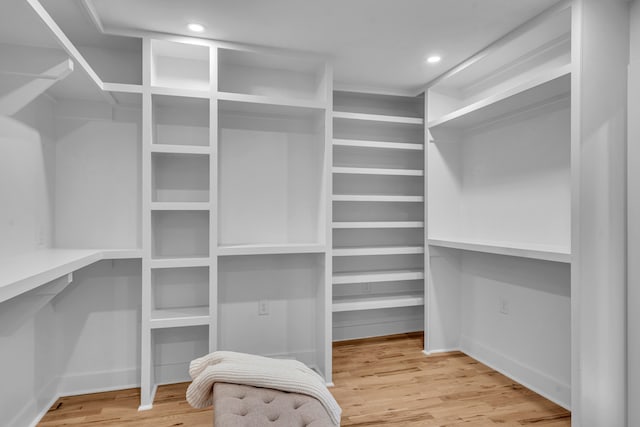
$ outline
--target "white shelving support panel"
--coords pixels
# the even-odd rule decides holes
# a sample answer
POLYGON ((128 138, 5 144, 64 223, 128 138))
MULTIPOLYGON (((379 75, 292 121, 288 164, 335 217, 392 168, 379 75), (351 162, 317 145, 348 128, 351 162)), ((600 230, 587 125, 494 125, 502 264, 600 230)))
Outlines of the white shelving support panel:
POLYGON ((541 245, 523 245, 501 244, 490 242, 474 242, 439 239, 430 239, 428 241, 429 245, 433 246, 457 249, 478 252, 526 258, 566 263, 571 263, 571 253, 566 249, 550 247, 546 247, 541 245))
POLYGON ((368 114, 347 112, 333 111, 333 117, 337 119, 357 120, 366 121, 392 123, 414 125, 422 125, 424 121, 422 118, 396 116, 373 114, 368 114))
POLYGON ((571 78, 571 65, 566 65, 555 69, 549 70, 534 78, 508 90, 497 93, 428 123, 429 129, 433 131, 439 128, 469 128, 481 124, 485 124, 504 116, 513 114, 533 108, 563 97, 567 97, 570 91, 571 78))
POLYGON ((424 144, 410 143, 391 142, 381 141, 361 140, 349 139, 340 139, 336 138, 332 140, 334 146, 350 147, 367 148, 380 149, 403 150, 424 151, 424 144))
POLYGON ((343 273, 334 273, 332 281, 334 285, 346 284, 365 283, 387 282, 396 281, 420 280, 424 279, 424 272, 421 270, 391 270, 387 271, 367 271, 343 273))
POLYGON ((382 255, 391 255, 414 254, 420 254, 424 253, 424 247, 420 246, 381 246, 377 247, 360 247, 338 248, 334 248, 333 252, 333 256, 359 256, 382 255))
POLYGON ((335 229, 372 229, 379 228, 383 229, 390 228, 424 228, 424 222, 420 221, 370 221, 366 222, 354 221, 348 221, 344 222, 333 222, 332 227, 335 229))
POLYGON ((357 311, 379 309, 406 307, 419 306, 424 305, 424 298, 422 294, 412 293, 414 294, 384 295, 378 295, 366 297, 361 296, 355 297, 346 297, 333 300, 333 312, 357 311))
POLYGON ((424 196, 386 195, 357 195, 335 194, 331 197, 334 202, 387 202, 418 203, 424 203, 424 196))
POLYGON ((176 308, 152 310, 151 315, 150 325, 152 329, 181 327, 205 325, 209 325, 210 321, 209 308, 207 305, 202 307, 192 307, 176 308))
POLYGON ((376 168, 350 167, 333 167, 333 174, 343 174, 366 175, 380 175, 403 176, 424 176, 424 170, 410 169, 376 168))

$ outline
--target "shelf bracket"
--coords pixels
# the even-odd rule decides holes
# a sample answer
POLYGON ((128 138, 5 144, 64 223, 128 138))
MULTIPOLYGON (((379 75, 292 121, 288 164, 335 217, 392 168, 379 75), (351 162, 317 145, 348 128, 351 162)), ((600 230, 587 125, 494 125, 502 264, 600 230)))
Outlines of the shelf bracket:
POLYGON ((0 73, 21 75, 32 78, 28 82, 6 94, 0 98, 0 115, 11 116, 19 111, 48 89, 57 82, 67 77, 74 70, 74 64, 72 60, 68 58, 43 72, 38 74, 27 71, 23 72, 4 70, 0 70, 0 73))

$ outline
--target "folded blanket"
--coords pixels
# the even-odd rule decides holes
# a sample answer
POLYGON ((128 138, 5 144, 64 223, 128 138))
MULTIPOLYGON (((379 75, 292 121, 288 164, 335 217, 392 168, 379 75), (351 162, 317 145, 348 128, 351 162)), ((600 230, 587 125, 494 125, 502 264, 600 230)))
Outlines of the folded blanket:
POLYGON ((213 385, 217 382, 222 382, 274 389, 308 395, 317 399, 325 407, 334 425, 340 425, 341 409, 326 387, 322 377, 299 361, 291 360, 275 359, 242 353, 219 351, 191 361, 189 372, 193 380, 188 388, 186 397, 191 406, 195 408, 203 408, 212 405, 213 399, 213 385))

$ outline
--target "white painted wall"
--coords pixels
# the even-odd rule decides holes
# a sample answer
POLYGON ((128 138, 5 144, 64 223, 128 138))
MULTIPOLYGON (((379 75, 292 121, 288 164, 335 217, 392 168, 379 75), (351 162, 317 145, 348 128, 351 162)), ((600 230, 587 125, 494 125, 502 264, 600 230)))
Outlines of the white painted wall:
POLYGON ((585 427, 597 426, 622 427, 627 425, 626 390, 626 193, 627 71, 629 51, 628 25, 629 21, 629 5, 627 1, 580 0, 575 2, 576 10, 573 35, 572 118, 572 255, 572 393, 573 425, 585 427))
POLYGON ((640 401, 640 267, 637 262, 640 257, 640 123, 638 119, 640 115, 640 0, 634 0, 630 7, 630 59, 628 97, 628 110, 627 165, 628 191, 627 195, 628 209, 627 213, 628 229, 628 252, 627 303, 628 351, 627 355, 628 375, 628 425, 640 425, 640 405, 636 404, 640 401))
POLYGON ((51 243, 53 216, 54 181, 55 157, 53 110, 52 103, 44 98, 40 98, 13 117, 19 122, 12 122, 13 119, 3 117, 0 133, 0 203, 0 258, 26 252, 42 247, 49 247, 51 243))

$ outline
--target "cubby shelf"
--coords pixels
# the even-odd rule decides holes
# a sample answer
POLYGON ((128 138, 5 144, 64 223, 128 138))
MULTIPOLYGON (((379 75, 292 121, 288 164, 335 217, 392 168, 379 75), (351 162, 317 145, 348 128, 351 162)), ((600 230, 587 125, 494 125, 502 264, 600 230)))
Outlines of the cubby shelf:
POLYGON ((334 273, 332 281, 333 285, 345 284, 366 283, 413 280, 420 280, 424 279, 424 273, 420 270, 389 270, 385 271, 368 271, 360 272, 338 273, 334 273))
POLYGON ((372 168, 350 167, 333 167, 333 174, 343 174, 366 175, 379 175, 402 176, 424 176, 424 170, 411 169, 407 169, 372 168))
POLYGON ((424 196, 392 195, 347 195, 340 194, 331 196, 334 202, 397 202, 420 203, 424 203, 424 196))
POLYGON ((333 116, 334 119, 342 119, 355 120, 379 122, 396 123, 414 125, 422 125, 424 121, 422 118, 386 115, 370 114, 346 112, 334 111, 333 116))
POLYGON ((160 86, 151 86, 151 93, 154 95, 175 96, 178 97, 199 98, 206 99, 210 97, 210 92, 205 90, 191 89, 176 88, 160 86))
POLYGON ((226 245, 218 247, 218 256, 249 255, 278 254, 316 253, 324 253, 325 249, 325 245, 321 244, 257 244, 235 245, 226 245))
POLYGON ((385 228, 424 228, 424 222, 420 221, 370 221, 366 222, 356 221, 348 221, 344 222, 333 222, 332 228, 337 229, 362 229, 385 228))
POLYGON ((248 104, 256 104, 289 107, 294 107, 314 109, 325 109, 325 103, 314 99, 304 99, 255 95, 226 92, 218 92, 217 96, 220 101, 230 101, 248 104))
POLYGON ((155 144, 152 144, 150 150, 154 153, 186 154, 197 154, 208 155, 212 152, 209 146, 182 145, 155 144))
POLYGON ((211 204, 208 202, 151 202, 151 210, 157 211, 164 210, 190 211, 199 210, 208 210, 211 208, 211 204))
POLYGON ((150 327, 153 329, 180 327, 204 325, 208 325, 210 320, 209 311, 209 307, 204 306, 202 307, 194 307, 174 308, 158 309, 151 311, 150 327))
POLYGON ((494 242, 475 242, 458 240, 428 239, 428 244, 432 246, 457 249, 478 252, 526 258, 566 263, 571 262, 571 252, 562 248, 539 245, 526 245, 498 244, 494 242))
POLYGON ((571 84, 571 64, 548 71, 511 89, 495 94, 445 115, 428 123, 430 130, 445 129, 445 128, 460 129, 472 127, 483 123, 487 123, 502 116, 519 112, 564 97, 569 93, 571 84))
POLYGON ((379 246, 377 247, 348 247, 334 248, 333 253, 334 256, 358 256, 381 255, 419 254, 424 253, 424 248, 421 246, 379 246))
POLYGON ((358 140, 352 139, 333 139, 333 146, 368 148, 400 150, 408 150, 423 151, 424 148, 423 144, 411 143, 405 143, 381 141, 358 140))
POLYGON ((208 257, 197 257, 193 258, 156 258, 150 260, 150 268, 168 268, 191 267, 200 267, 209 266, 211 263, 211 259, 208 257))
POLYGON ((394 294, 369 296, 347 297, 335 298, 332 307, 332 312, 356 311, 378 309, 419 306, 424 305, 424 296, 420 293, 404 293, 402 294, 394 294))

